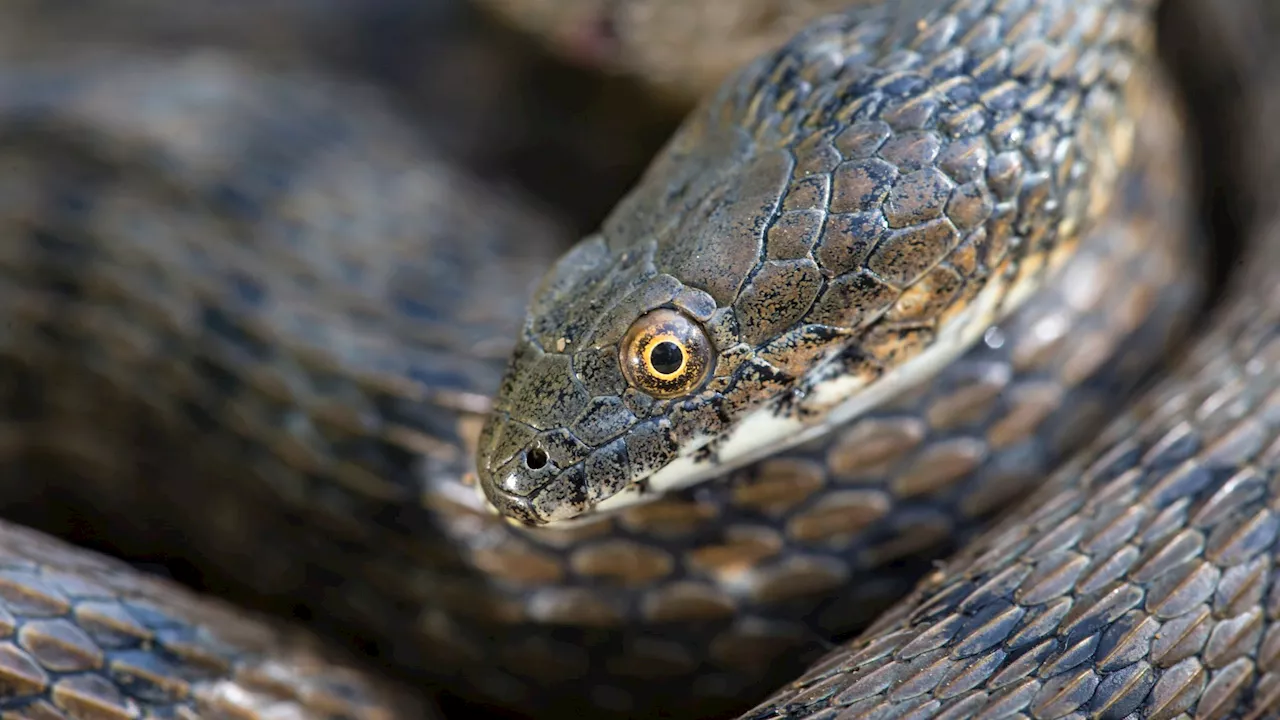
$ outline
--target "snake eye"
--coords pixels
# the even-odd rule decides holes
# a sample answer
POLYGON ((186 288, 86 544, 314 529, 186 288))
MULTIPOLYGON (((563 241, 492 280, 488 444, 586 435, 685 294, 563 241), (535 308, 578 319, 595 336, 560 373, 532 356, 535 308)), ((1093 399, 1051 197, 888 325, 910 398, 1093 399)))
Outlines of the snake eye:
POLYGON ((625 377, 632 386, 656 398, 667 399, 687 394, 698 387, 709 373, 712 357, 710 342, 702 328, 695 322, 679 312, 668 309, 659 309, 640 317, 627 332, 620 349, 620 362, 625 377))

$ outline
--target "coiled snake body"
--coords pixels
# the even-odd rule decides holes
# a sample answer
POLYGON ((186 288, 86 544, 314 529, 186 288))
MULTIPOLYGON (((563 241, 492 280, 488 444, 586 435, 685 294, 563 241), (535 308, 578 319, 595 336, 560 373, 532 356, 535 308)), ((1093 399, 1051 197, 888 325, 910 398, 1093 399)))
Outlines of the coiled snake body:
POLYGON ((967 547, 873 625, 748 713, 750 717, 1262 717, 1277 711, 1274 470, 1278 415, 1272 242, 1252 244, 1207 330, 1159 384, 1093 438, 1179 338, 1200 295, 1178 116, 1153 59, 1152 3, 1144 0, 912 0, 827 17, 746 69, 700 106, 598 233, 565 253, 523 305, 564 235, 523 204, 451 169, 366 91, 300 76, 261 74, 218 53, 175 59, 124 58, 108 52, 17 63, 0 73, 0 228, 6 511, 50 528, 71 517, 127 548, 160 546, 192 558, 213 585, 305 622, 329 643, 250 618, 11 524, 0 529, 0 711, 15 717, 412 717, 415 690, 434 687, 529 715, 709 716, 746 710, 905 593, 949 544, 967 547), (983 521, 1034 487, 1037 491, 989 533, 983 521))

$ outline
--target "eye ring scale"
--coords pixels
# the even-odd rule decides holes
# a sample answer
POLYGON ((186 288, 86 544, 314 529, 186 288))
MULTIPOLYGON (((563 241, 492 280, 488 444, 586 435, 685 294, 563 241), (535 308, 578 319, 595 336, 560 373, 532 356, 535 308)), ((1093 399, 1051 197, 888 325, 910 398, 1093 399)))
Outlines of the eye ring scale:
POLYGON ((663 308, 649 312, 637 319, 629 329, 619 348, 619 360, 624 377, 631 386, 657 399, 670 399, 690 394, 703 384, 710 372, 713 359, 711 343, 704 329, 694 320, 675 310, 663 308))

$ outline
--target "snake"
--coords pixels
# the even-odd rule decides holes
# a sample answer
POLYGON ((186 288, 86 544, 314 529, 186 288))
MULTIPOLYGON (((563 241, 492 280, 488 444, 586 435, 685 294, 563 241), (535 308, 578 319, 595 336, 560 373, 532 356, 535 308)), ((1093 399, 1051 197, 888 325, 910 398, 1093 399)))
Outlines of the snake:
POLYGON ((0 712, 9 717, 433 717, 424 699, 440 690, 481 709, 531 716, 720 717, 1267 717, 1276 712, 1272 481, 1277 433, 1273 249, 1266 227, 1251 228, 1242 263, 1186 351, 1177 353, 1205 294, 1179 110, 1155 57, 1154 2, 1143 0, 907 0, 828 14, 746 66, 700 104, 602 226, 581 242, 518 190, 494 186, 456 166, 374 89, 290 67, 265 69, 224 51, 144 54, 94 48, 10 61, 0 71, 0 274, 5 518, 0 528, 0 712), (87 526, 125 555, 157 548, 189 559, 232 606, 43 533, 87 526))

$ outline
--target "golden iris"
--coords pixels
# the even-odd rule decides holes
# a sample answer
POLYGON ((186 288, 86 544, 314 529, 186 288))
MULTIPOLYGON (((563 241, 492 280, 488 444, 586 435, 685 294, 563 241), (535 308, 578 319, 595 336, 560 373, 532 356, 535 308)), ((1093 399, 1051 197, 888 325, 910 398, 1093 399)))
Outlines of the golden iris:
POLYGON ((632 386, 656 398, 667 399, 687 394, 701 385, 709 373, 712 360, 710 341, 700 325, 680 312, 669 309, 659 309, 643 315, 631 326, 623 340, 620 350, 620 362, 625 377, 632 386))

